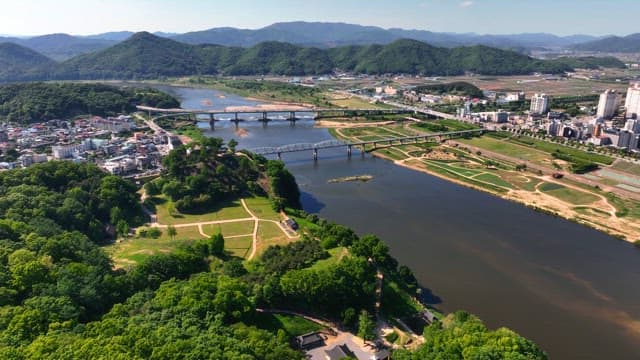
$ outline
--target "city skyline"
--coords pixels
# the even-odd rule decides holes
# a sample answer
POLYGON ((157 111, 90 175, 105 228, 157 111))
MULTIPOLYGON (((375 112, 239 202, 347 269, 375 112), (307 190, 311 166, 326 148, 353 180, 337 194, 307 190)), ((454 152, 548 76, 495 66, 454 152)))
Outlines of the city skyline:
POLYGON ((134 2, 122 0, 69 0, 56 2, 47 0, 26 0, 4 4, 0 8, 0 34, 19 36, 33 36, 55 33, 66 33, 76 35, 87 35, 115 31, 157 31, 179 33, 222 27, 256 29, 278 22, 303 21, 340 22, 381 27, 426 30, 438 32, 493 34, 548 33, 559 35, 586 34, 599 36, 608 35, 624 36, 636 32, 634 17, 640 10, 640 2, 632 0, 619 0, 614 2, 602 0, 521 0, 517 1, 491 0, 399 0, 392 3, 380 0, 342 2, 337 0, 301 4, 294 0, 238 0, 233 2, 194 0, 139 0, 134 2), (94 14, 101 16, 97 22, 94 14))

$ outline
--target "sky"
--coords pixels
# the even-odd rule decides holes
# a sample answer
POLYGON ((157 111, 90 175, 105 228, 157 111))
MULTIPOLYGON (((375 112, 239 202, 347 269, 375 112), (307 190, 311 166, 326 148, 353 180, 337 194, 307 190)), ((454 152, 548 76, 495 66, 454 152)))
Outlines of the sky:
POLYGON ((580 34, 603 35, 609 34, 624 35, 640 31, 637 25, 640 8, 640 0, 1 0, 0 5, 0 35, 38 35, 56 33, 83 35, 125 30, 134 31, 159 31, 180 33, 225 26, 252 29, 263 27, 275 22, 306 21, 342 22, 374 26, 461 33, 500 34, 543 32, 561 35, 580 34))

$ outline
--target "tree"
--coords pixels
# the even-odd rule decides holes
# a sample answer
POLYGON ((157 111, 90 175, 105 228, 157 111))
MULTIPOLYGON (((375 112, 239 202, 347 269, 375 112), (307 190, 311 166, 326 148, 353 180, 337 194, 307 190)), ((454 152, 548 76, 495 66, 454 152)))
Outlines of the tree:
POLYGON ((128 236, 130 228, 129 227, 128 223, 124 220, 119 220, 116 225, 116 231, 119 237, 124 237, 128 236))
POLYGON ((375 323, 372 319, 369 314, 366 310, 362 310, 359 316, 358 321, 358 331, 357 335, 366 341, 370 341, 375 339, 375 323))
POLYGON ((173 240, 176 235, 177 235, 177 231, 174 225, 168 225, 167 228, 167 233, 172 240, 173 240))
POLYGON ((211 255, 220 256, 224 254, 224 247, 225 243, 223 235, 220 233, 218 233, 211 236, 209 246, 209 251, 211 255))
POLYGON ((231 153, 235 153, 236 151, 236 147, 238 144, 238 142, 234 139, 232 139, 228 141, 227 145, 231 153))

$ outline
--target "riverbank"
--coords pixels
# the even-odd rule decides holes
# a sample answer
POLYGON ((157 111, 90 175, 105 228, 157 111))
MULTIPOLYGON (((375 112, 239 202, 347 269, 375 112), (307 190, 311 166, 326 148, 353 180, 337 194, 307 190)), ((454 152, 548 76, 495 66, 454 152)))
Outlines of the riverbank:
MULTIPOLYGON (((418 158, 414 157, 402 160, 397 160, 379 151, 371 151, 372 155, 392 162, 397 165, 434 176, 468 188, 488 193, 506 200, 518 203, 537 211, 548 214, 557 216, 576 223, 588 226, 616 238, 633 243, 640 238, 640 230, 635 222, 628 219, 618 217, 615 212, 615 207, 609 204, 604 197, 600 200, 608 211, 604 211, 610 216, 607 220, 609 224, 605 225, 598 221, 598 215, 578 214, 574 211, 576 207, 559 201, 555 198, 547 195, 537 189, 533 192, 524 190, 511 190, 504 192, 492 190, 491 187, 477 185, 451 176, 447 176, 441 172, 435 171, 417 162, 418 158)), ((533 176, 543 183, 551 183, 567 186, 555 180, 550 176, 533 176)))
MULTIPOLYGON (((448 140, 447 143, 432 142, 419 144, 411 144, 389 147, 367 148, 372 155, 389 160, 398 165, 435 176, 463 186, 489 193, 500 198, 518 203, 540 212, 557 216, 590 227, 607 234, 633 243, 640 238, 640 232, 638 206, 633 197, 618 197, 620 192, 626 192, 622 189, 613 189, 608 185, 595 186, 581 182, 582 178, 569 173, 556 177, 558 170, 553 171, 535 164, 523 164, 521 160, 496 155, 492 152, 469 145, 470 140, 448 140)), ((398 137, 423 133, 407 122, 365 123, 352 123, 345 121, 331 121, 317 126, 328 128, 331 135, 337 138, 355 141, 398 137)), ((537 161, 553 161, 543 159, 543 155, 539 154, 537 161)))

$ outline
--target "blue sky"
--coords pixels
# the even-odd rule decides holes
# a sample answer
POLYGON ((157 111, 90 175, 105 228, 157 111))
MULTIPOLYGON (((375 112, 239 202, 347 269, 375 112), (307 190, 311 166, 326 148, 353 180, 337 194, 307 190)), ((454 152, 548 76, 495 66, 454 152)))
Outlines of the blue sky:
POLYGON ((3 0, 0 5, 0 34, 33 35, 61 32, 75 34, 92 34, 118 30, 184 32, 226 26, 246 28, 258 28, 277 22, 301 20, 308 21, 336 21, 378 26, 386 28, 393 27, 430 30, 440 32, 469 32, 498 34, 530 32, 546 32, 564 35, 581 33, 598 35, 609 34, 624 35, 640 31, 637 25, 640 12, 640 0, 22 0, 21 0, 3 0))

